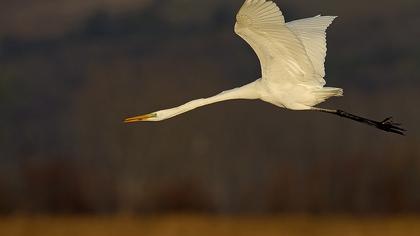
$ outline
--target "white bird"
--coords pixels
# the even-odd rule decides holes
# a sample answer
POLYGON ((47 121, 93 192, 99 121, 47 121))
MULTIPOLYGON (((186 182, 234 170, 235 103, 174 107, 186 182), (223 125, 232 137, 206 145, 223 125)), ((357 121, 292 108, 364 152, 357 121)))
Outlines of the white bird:
POLYGON ((261 66, 262 76, 252 83, 226 91, 212 97, 194 100, 180 106, 126 119, 126 123, 142 121, 160 121, 171 118, 199 107, 223 101, 235 99, 260 99, 279 107, 294 110, 320 111, 334 114, 371 125, 383 130, 404 135, 405 130, 388 118, 380 122, 371 120, 350 114, 340 110, 331 110, 314 107, 333 96, 343 96, 342 88, 323 87, 326 83, 324 79, 325 73, 324 65, 326 54, 326 30, 336 17, 332 16, 319 16, 292 21, 286 23, 282 13, 274 2, 263 0, 246 0, 236 16, 235 32, 249 44, 258 56, 261 66))

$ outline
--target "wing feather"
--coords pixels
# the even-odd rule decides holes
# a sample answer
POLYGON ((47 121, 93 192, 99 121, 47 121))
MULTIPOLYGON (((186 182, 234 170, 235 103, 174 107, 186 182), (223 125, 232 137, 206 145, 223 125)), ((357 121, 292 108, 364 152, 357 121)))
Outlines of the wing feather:
POLYGON ((237 21, 235 27, 235 32, 247 42, 254 50, 259 58, 262 70, 262 76, 263 80, 279 83, 290 81, 297 83, 316 84, 322 84, 323 80, 320 76, 316 76, 314 68, 307 54, 304 46, 295 34, 285 25, 285 21, 282 13, 276 4, 272 1, 260 0, 246 0, 237 15, 237 21))
POLYGON ((290 29, 296 34, 303 44, 312 63, 317 74, 323 77, 325 76, 325 70, 324 66, 327 49, 326 36, 326 30, 336 17, 334 16, 316 16, 310 18, 302 19, 293 21, 286 24, 289 29, 290 29))

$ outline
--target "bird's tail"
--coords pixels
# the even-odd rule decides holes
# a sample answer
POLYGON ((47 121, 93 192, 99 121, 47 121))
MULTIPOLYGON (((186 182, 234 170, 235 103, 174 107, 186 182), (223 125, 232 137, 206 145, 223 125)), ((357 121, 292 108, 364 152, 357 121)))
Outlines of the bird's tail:
POLYGON ((322 89, 314 91, 313 92, 314 95, 318 101, 318 102, 322 102, 326 100, 331 97, 336 96, 343 96, 343 89, 339 88, 327 87, 323 87, 322 89))

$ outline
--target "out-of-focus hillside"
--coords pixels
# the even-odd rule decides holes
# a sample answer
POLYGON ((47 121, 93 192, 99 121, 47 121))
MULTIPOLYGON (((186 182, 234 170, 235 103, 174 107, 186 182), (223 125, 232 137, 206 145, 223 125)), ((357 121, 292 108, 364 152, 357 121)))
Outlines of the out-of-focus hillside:
MULTIPOLYGON (((63 34, 80 24, 94 12, 105 12, 111 14, 124 14, 128 12, 138 11, 148 6, 153 5, 161 9, 161 14, 173 21, 178 21, 190 22, 208 18, 217 7, 221 5, 227 5, 236 10, 243 0, 215 0, 211 1, 177 0, 93 0, 86 1, 78 0, 71 1, 65 0, 42 0, 38 1, 28 0, 3 0, 0 10, 0 30, 1 34, 24 37, 36 37, 40 38, 63 34)), ((327 0, 315 1, 299 0, 293 1, 288 0, 277 2, 282 6, 291 6, 306 16, 317 14, 334 14, 344 18, 348 21, 357 21, 377 17, 387 17, 390 19, 398 19, 402 20, 408 18, 414 24, 410 15, 416 13, 415 9, 419 5, 418 1, 412 0, 393 1, 389 0, 374 0, 357 4, 349 2, 327 0)), ((286 12, 290 14, 290 9, 286 12)))
POLYGON ((220 212, 309 212, 396 213, 419 212, 420 154, 420 130, 417 125, 418 120, 420 59, 418 1, 357 1, 347 2, 325 1, 277 1, 289 20, 320 14, 340 16, 328 31, 327 81, 330 86, 344 87, 346 97, 331 100, 323 107, 337 107, 377 119, 392 115, 409 129, 408 137, 398 137, 328 115, 286 111, 258 101, 233 101, 206 107, 162 123, 127 126, 121 123, 124 117, 180 104, 190 99, 212 95, 220 91, 255 80, 259 75, 258 61, 249 46, 233 33, 234 16, 243 1, 111 1, 59 1, 11 1, 1 8, 0 33, 0 100, 2 128, 0 134, 0 211, 7 212, 153 212, 165 210, 194 210, 220 212))
POLYGON ((151 0, 91 0, 87 1, 79 0, 70 1, 66 0, 2 0, 0 11, 0 32, 7 35, 29 38, 39 38, 55 36, 65 33, 80 24, 95 11, 105 11, 112 14, 124 13, 134 8, 140 9, 150 4, 151 0))

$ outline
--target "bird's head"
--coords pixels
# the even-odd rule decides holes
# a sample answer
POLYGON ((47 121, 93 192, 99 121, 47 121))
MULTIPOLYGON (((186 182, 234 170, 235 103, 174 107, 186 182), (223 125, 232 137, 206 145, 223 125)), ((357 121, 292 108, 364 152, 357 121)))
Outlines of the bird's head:
POLYGON ((153 113, 152 113, 144 115, 137 116, 125 119, 124 123, 132 123, 146 121, 160 121, 161 119, 159 117, 157 112, 153 113))

